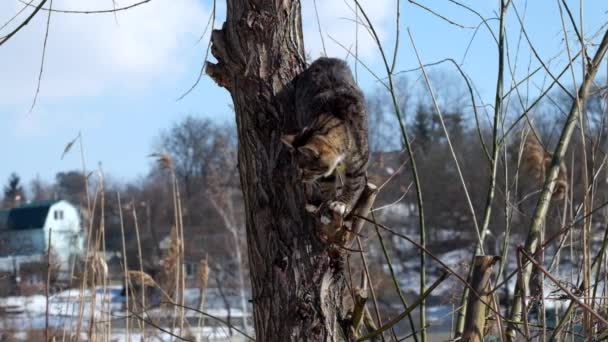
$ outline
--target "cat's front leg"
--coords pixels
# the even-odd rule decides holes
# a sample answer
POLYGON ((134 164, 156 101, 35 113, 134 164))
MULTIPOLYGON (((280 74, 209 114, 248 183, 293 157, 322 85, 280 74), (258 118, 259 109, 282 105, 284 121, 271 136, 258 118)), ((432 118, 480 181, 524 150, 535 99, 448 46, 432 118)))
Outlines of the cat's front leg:
POLYGON ((342 190, 335 200, 331 201, 329 204, 330 209, 343 217, 349 214, 353 210, 366 185, 366 180, 365 173, 358 175, 349 175, 347 172, 342 190))
POLYGON ((339 201, 333 201, 329 203, 329 209, 336 214, 342 216, 342 217, 345 216, 347 207, 346 203, 339 201))

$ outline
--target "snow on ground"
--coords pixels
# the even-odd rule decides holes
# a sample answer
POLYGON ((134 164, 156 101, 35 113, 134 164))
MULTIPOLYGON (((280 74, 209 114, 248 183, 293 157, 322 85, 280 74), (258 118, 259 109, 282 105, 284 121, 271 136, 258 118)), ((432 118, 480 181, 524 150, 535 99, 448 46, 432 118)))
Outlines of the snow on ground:
MULTIPOLYGON (((69 328, 75 326, 80 314, 87 318, 93 314, 97 317, 107 317, 118 320, 126 316, 125 303, 121 286, 110 286, 105 289, 86 290, 81 294, 80 289, 69 289, 52 295, 48 302, 49 325, 53 327, 69 328)), ((8 329, 43 329, 46 323, 47 301, 44 295, 16 296, 0 298, 0 331, 8 329)), ((419 293, 419 258, 414 245, 400 238, 393 236, 391 242, 392 247, 407 255, 412 254, 411 258, 392 264, 398 275, 401 289, 407 292, 419 293)), ((452 302, 451 297, 459 294, 462 284, 453 274, 435 289, 429 299, 435 305, 427 307, 429 321, 446 322, 451 318, 452 302)), ((241 325, 243 316, 238 296, 232 294, 226 299, 230 308, 226 308, 219 292, 208 288, 207 301, 204 311, 210 315, 224 319, 229 316, 234 324, 241 325)), ((466 277, 466 264, 470 263, 471 253, 470 246, 461 246, 464 248, 449 249, 446 243, 446 249, 437 251, 435 256, 459 274, 466 277)), ((200 314, 194 310, 185 310, 185 315, 194 328, 193 332, 219 340, 227 340, 230 334, 227 328, 209 318, 205 319, 207 323, 204 328, 196 329, 200 314)), ((547 279, 544 287, 545 299, 545 307, 550 310, 558 306, 564 309, 570 302, 559 296, 564 293, 547 279)), ((561 262, 559 272, 550 271, 561 281, 561 285, 573 290, 569 262, 561 262)), ((429 256, 428 261, 430 266, 427 273, 427 287, 431 285, 441 273, 442 267, 429 256)), ((185 305, 196 309, 199 302, 199 289, 185 289, 185 305)), ((148 311, 149 317, 170 319, 174 310, 154 308, 148 311)), ((444 241, 456 240, 460 235, 457 231, 443 230, 435 233, 444 241)), ((113 329, 117 331, 112 335, 112 341, 125 341, 124 325, 113 323, 113 329)), ((403 215, 411 210, 401 203, 386 209, 403 215)), ((510 253, 505 274, 511 274, 516 268, 514 253, 510 253)), ((516 280, 515 276, 508 280, 509 294, 514 290, 516 280)), ((158 341, 170 340, 170 335, 164 334, 158 341)), ((26 340, 26 336, 22 334, 16 337, 26 340)), ((416 239, 415 231, 411 236, 416 239)), ((459 247, 452 244, 450 248, 459 247)))
POLYGON ((380 213, 379 216, 380 219, 391 218, 398 218, 403 219, 409 217, 415 210, 415 206, 405 203, 394 203, 374 209, 380 213))
MULTIPOLYGON (((72 329, 76 327, 80 317, 89 317, 93 315, 98 320, 113 320, 117 330, 124 326, 124 319, 127 315, 121 286, 110 286, 105 289, 100 286, 94 290, 86 290, 81 293, 79 289, 69 289, 50 296, 48 302, 48 319, 50 327, 72 329)), ((47 312, 47 301, 44 295, 33 295, 31 296, 13 296, 0 298, 0 331, 13 330, 31 330, 42 329, 46 326, 47 312)), ((241 326, 244 315, 242 310, 232 307, 228 309, 224 307, 225 303, 215 300, 211 295, 204 310, 208 315, 225 320, 229 316, 233 325, 241 326)), ((215 336, 219 338, 226 338, 230 332, 213 319, 206 316, 205 336, 215 336)), ((170 320, 175 310, 157 307, 147 311, 146 316, 154 320, 170 320)), ((196 309, 199 299, 199 289, 186 289, 185 294, 185 305, 196 309)), ((185 315, 190 325, 196 327, 201 314, 194 310, 185 309, 185 315)), ((82 321, 86 328, 89 319, 82 321)), ((236 302, 231 297, 229 302, 236 302)), ((210 291, 212 296, 214 291, 210 291)))
POLYGON ((15 270, 16 265, 25 263, 36 262, 40 262, 43 260, 43 256, 39 255, 26 255, 22 256, 10 256, 0 257, 0 271, 5 272, 11 272, 15 270))
MULTIPOLYGON (((242 342, 250 340, 235 331, 230 332, 227 328, 201 328, 193 327, 182 333, 177 329, 170 333, 166 333, 159 330, 151 329, 147 329, 143 335, 138 327, 130 329, 128 335, 126 330, 122 329, 113 329, 110 338, 111 342, 143 341, 172 342, 177 340, 176 336, 182 336, 184 337, 195 336, 197 341, 232 342, 242 342)), ((10 333, 10 341, 32 341, 27 331, 15 331, 10 333)), ((81 332, 79 341, 87 341, 88 337, 87 332, 81 332)), ((75 337, 66 331, 66 336, 75 337)), ((248 335, 253 336, 254 332, 250 331, 248 335)), ((5 336, 1 333, 7 333, 0 331, 0 337, 5 336)), ((168 331, 172 330, 169 327, 168 331)))

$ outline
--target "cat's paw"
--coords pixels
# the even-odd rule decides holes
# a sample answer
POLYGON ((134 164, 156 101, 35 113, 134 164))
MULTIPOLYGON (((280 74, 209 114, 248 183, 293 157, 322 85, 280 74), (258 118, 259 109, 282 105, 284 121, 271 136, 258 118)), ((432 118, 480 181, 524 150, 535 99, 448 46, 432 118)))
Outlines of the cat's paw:
POLYGON ((306 204, 305 206, 305 210, 309 213, 317 213, 319 209, 320 208, 316 206, 311 204, 306 204))
POLYGON ((346 212, 346 204, 340 201, 334 201, 329 204, 329 207, 332 211, 340 216, 344 216, 346 212))

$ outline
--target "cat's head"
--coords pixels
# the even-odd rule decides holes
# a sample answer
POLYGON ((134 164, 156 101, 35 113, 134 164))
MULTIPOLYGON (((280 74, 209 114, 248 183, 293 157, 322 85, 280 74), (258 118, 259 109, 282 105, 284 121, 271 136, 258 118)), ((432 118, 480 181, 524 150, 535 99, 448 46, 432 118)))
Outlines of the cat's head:
POLYGON ((308 137, 304 142, 301 134, 290 135, 283 135, 281 139, 283 143, 288 149, 292 155, 297 165, 298 171, 298 177, 304 182, 313 182, 317 179, 331 175, 337 165, 341 161, 341 157, 329 142, 319 136, 314 136, 308 137))

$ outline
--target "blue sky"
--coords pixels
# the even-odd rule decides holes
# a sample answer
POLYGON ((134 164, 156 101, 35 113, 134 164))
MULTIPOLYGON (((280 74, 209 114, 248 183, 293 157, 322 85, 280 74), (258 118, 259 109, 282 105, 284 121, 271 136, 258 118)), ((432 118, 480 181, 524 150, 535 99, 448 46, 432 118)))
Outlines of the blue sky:
MULTIPOLYGON (((0 124, 5 133, 0 135, 0 144, 3 156, 0 166, 0 183, 4 183, 10 173, 16 171, 27 181, 37 176, 50 181, 57 172, 80 168, 80 154, 72 153, 60 160, 65 144, 82 131, 86 162, 90 168, 102 162, 104 171, 117 180, 129 180, 146 174, 150 165, 147 155, 153 152, 154 142, 161 131, 187 115, 208 117, 221 122, 233 120, 228 93, 205 77, 191 94, 181 101, 175 101, 195 80, 201 65, 208 37, 197 43, 210 14, 211 2, 206 0, 153 0, 146 4, 116 15, 80 15, 54 14, 51 19, 44 71, 37 106, 29 113, 34 95, 42 51, 46 14, 38 16, 12 40, 0 47, 0 124)), ((417 6, 401 1, 401 30, 397 70, 414 68, 418 63, 406 32, 410 29, 423 60, 428 63, 449 57, 461 62, 479 20, 475 15, 447 1, 419 1, 466 28, 461 28, 447 23, 417 6)), ((561 53, 549 66, 553 71, 561 68, 567 59, 557 1, 519 1, 513 1, 525 24, 530 38, 545 61, 561 53)), ((331 39, 354 49, 355 29, 352 0, 318 0, 317 4, 327 55, 344 58, 348 53, 331 39)), ((477 32, 462 67, 474 82, 484 101, 491 102, 495 90, 497 51, 491 35, 483 27, 477 32)), ((387 50, 392 53, 394 43, 396 0, 367 0, 361 2, 373 21, 387 50)), ((323 51, 312 0, 304 0, 302 4, 306 52, 313 58, 320 56, 323 51)), ((591 37, 607 20, 608 3, 603 0, 584 1, 585 37, 596 43, 601 36, 591 37)), ((374 44, 364 29, 359 29, 359 51, 361 60, 380 76, 384 74, 380 58, 374 44)), ((110 0, 54 0, 54 7, 64 9, 107 9, 113 5, 110 0)), ((530 54, 526 41, 522 40, 515 75, 524 76, 529 64, 533 68, 540 65, 530 54)), ((508 14, 507 29, 511 55, 513 60, 520 26, 512 9, 508 14)), ((499 1, 471 1, 463 1, 487 17, 495 17, 499 1)), ((0 5, 0 23, 9 20, 23 5, 17 0, 1 0, 0 5)), ((377 82, 359 65, 360 84, 367 93, 377 89, 377 82)), ((215 27, 222 25, 224 14, 223 1, 218 0, 219 9, 215 27)), ((578 21, 578 1, 568 1, 578 21)), ((534 79, 535 85, 542 86, 544 74, 534 79)), ((488 23, 496 33, 498 24, 495 19, 488 23)), ((122 0, 116 2, 119 7, 135 2, 122 0)), ((434 87, 441 90, 441 79, 435 79, 434 87)), ((1 36, 13 28, 12 24, 0 31, 1 36)), ((445 72, 456 75, 455 69, 445 66, 445 72)), ((570 43, 575 46, 574 35, 569 31, 570 43)), ((537 93, 533 84, 530 94, 537 93)), ((571 83, 571 75, 563 82, 571 83)))

